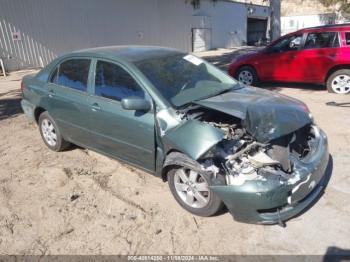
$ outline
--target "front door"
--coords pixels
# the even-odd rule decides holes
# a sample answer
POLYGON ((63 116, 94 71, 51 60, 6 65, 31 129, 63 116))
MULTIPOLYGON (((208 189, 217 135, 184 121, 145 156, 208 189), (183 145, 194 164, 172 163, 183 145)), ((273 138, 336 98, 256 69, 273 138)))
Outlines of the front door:
POLYGON ((295 64, 295 58, 297 57, 301 44, 302 39, 302 35, 297 34, 287 37, 282 38, 274 44, 266 49, 266 50, 261 56, 258 62, 260 71, 258 73, 261 81, 293 81, 296 75, 299 75, 301 70, 296 62, 295 64))
POLYGON ((108 61, 98 60, 95 67, 95 80, 93 84, 93 94, 89 97, 90 113, 90 120, 91 142, 96 150, 109 155, 137 165, 150 171, 155 171, 155 142, 154 115, 152 110, 148 112, 138 111, 124 110, 121 105, 121 99, 129 97, 138 97, 151 99, 144 90, 132 76, 120 65, 108 61))
POLYGON ((58 65, 51 76, 47 85, 49 112, 56 122, 65 139, 83 146, 88 146, 90 136, 89 131, 89 125, 88 114, 90 109, 87 103, 88 97, 87 90, 87 86, 91 60, 83 58, 76 58, 67 60, 58 65))

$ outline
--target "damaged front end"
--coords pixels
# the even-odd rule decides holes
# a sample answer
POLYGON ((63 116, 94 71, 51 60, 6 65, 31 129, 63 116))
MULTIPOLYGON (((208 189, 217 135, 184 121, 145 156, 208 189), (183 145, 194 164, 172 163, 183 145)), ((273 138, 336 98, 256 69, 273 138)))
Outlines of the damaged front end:
MULTIPOLYGON (((327 136, 314 124, 308 114, 302 119, 302 126, 295 128, 289 133, 285 131, 282 135, 270 132, 274 136, 257 136, 247 128, 247 120, 197 104, 192 104, 180 112, 186 123, 204 124, 206 128, 211 130, 207 136, 208 140, 203 139, 203 134, 197 137, 205 146, 194 158, 202 167, 205 172, 212 174, 214 182, 210 187, 222 200, 236 220, 252 223, 271 224, 280 223, 298 214, 318 196, 322 189, 322 181, 328 161, 327 136), (226 185, 215 184, 215 178, 220 178, 225 177, 226 185), (210 145, 210 141, 214 144, 204 153, 203 149, 210 145), (214 136, 212 130, 220 130, 214 136)), ((190 139, 196 140, 195 136, 187 136, 188 140, 187 146, 191 147, 190 139)), ((274 131, 279 128, 277 124, 271 127, 274 131)), ((180 137, 186 137, 187 129, 180 137)))

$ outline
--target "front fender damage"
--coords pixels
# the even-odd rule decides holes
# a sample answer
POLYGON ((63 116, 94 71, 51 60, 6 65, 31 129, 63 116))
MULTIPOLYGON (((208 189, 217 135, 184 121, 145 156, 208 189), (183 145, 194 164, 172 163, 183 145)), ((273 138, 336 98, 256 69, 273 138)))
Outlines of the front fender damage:
MULTIPOLYGON (((269 163, 269 165, 258 167, 255 161, 250 161, 240 173, 226 175, 227 179, 227 186, 211 186, 211 188, 223 201, 234 218, 238 221, 242 221, 251 223, 272 224, 278 223, 283 226, 285 221, 297 215, 314 201, 322 192, 326 184, 327 176, 329 175, 326 171, 329 159, 327 137, 321 130, 314 126, 312 126, 310 131, 313 136, 310 140, 310 151, 307 155, 298 157, 294 151, 288 157, 292 167, 289 172, 283 170, 280 165, 267 159, 265 163, 269 163)), ((264 151, 261 147, 259 154, 264 151)))
POLYGON ((225 135, 223 131, 208 124, 195 120, 185 120, 178 114, 169 108, 168 109, 164 109, 157 113, 156 117, 159 133, 163 144, 164 152, 178 151, 189 156, 192 160, 196 160, 199 158, 212 147, 222 140, 225 135))
POLYGON ((273 136, 258 139, 247 130, 246 121, 228 114, 211 109, 197 104, 190 106, 174 115, 179 115, 177 121, 167 119, 171 113, 161 114, 167 118, 158 117, 158 121, 161 131, 163 147, 166 152, 177 151, 182 153, 173 152, 165 159, 164 168, 173 165, 184 166, 210 175, 213 182, 210 187, 223 201, 236 220, 254 223, 280 223, 301 210, 294 207, 300 202, 305 200, 319 184, 324 174, 328 159, 327 139, 324 133, 311 122, 305 121, 305 125, 286 134, 277 137, 273 136), (221 183, 215 183, 215 178, 221 181, 226 181, 225 186, 221 183))
POLYGON ((164 144, 167 149, 174 149, 179 151, 187 155, 194 160, 198 159, 211 148, 219 142, 224 138, 224 132, 219 129, 204 123, 195 120, 191 120, 183 123, 167 132, 163 139, 164 144))

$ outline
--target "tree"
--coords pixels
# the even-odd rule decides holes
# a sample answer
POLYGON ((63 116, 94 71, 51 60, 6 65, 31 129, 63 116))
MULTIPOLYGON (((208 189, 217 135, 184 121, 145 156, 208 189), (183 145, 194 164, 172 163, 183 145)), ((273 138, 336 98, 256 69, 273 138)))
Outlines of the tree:
POLYGON ((324 6, 332 8, 339 18, 345 18, 346 20, 350 19, 350 1, 348 0, 319 0, 324 6))

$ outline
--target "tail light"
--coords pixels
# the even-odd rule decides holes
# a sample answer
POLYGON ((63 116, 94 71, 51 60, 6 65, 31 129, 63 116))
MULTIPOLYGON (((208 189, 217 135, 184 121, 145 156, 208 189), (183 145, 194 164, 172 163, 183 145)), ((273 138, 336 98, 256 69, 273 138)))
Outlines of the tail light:
POLYGON ((21 82, 21 91, 23 94, 25 87, 23 80, 21 82))
POLYGON ((310 113, 310 111, 307 105, 303 103, 300 105, 300 106, 303 111, 307 113, 310 113))

